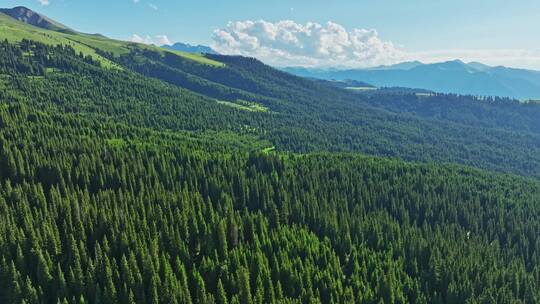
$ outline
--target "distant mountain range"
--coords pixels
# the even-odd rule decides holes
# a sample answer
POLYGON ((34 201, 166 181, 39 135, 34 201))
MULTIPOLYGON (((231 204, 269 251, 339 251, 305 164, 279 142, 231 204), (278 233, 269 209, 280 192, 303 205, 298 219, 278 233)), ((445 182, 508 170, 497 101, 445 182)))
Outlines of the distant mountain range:
POLYGON ((211 48, 207 46, 201 45, 196 45, 196 46, 179 42, 172 45, 166 45, 160 46, 163 48, 190 53, 214 54, 219 54, 211 48))
POLYGON ((417 61, 401 63, 396 65, 379 67, 367 69, 350 69, 346 70, 328 69, 316 69, 292 67, 283 69, 288 72, 299 76, 329 80, 353 80, 368 83, 380 87, 404 87, 424 89, 438 92, 490 96, 500 96, 521 99, 540 99, 540 72, 536 71, 503 67, 493 67, 476 62, 466 63, 459 60, 439 63, 425 64, 417 61))

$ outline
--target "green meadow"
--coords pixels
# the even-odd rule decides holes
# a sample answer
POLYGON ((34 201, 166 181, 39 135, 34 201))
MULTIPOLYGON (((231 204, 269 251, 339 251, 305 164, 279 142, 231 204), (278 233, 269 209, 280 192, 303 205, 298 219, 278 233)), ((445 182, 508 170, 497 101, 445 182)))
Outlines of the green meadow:
POLYGON ((82 33, 76 33, 72 34, 47 30, 36 27, 20 22, 0 13, 0 40, 7 40, 10 42, 19 42, 24 39, 40 42, 49 45, 66 45, 70 46, 77 52, 91 56, 102 64, 106 68, 122 68, 99 54, 95 50, 101 50, 117 56, 129 53, 130 49, 134 47, 143 48, 164 52, 172 53, 183 58, 189 59, 201 64, 209 65, 215 67, 224 67, 224 64, 214 60, 205 57, 201 54, 191 54, 183 52, 162 49, 156 46, 111 39, 102 36, 82 33))
POLYGON ((222 105, 223 105, 237 109, 252 112, 268 112, 268 108, 260 104, 254 102, 250 102, 242 100, 238 100, 235 102, 226 101, 222 101, 218 100, 217 102, 222 105))

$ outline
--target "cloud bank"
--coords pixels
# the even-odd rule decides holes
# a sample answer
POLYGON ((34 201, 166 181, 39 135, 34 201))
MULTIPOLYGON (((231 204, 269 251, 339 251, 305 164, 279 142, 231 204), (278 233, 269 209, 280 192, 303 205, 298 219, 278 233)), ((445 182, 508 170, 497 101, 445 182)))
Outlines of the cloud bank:
POLYGON ((225 28, 215 30, 212 37, 214 49, 223 54, 255 57, 268 64, 280 67, 287 66, 361 68, 392 64, 400 62, 417 60, 427 63, 460 59, 466 62, 477 61, 491 65, 501 65, 515 67, 540 69, 540 51, 512 49, 467 49, 437 50, 418 52, 407 51, 403 48, 381 38, 375 29, 356 29, 348 30, 340 24, 329 22, 324 25, 312 22, 301 24, 288 20, 276 22, 261 21, 245 21, 229 22, 225 28))
POLYGON ((50 4, 49 0, 38 0, 38 1, 41 5, 45 6, 50 4))
POLYGON ((312 22, 301 24, 288 20, 273 23, 262 20, 252 21, 246 21, 230 22, 225 28, 215 30, 212 37, 214 43, 212 47, 220 53, 240 55, 256 57, 269 64, 279 66, 293 65, 310 66, 345 66, 364 67, 397 62, 404 58, 405 53, 391 42, 382 40, 374 29, 354 29, 349 31, 337 23, 329 22, 324 25, 312 22))

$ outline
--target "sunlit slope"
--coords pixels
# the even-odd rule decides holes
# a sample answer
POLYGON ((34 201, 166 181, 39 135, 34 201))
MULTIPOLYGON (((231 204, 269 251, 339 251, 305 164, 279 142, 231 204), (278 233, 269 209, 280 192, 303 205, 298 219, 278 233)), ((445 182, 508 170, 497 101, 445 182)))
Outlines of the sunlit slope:
POLYGON ((68 45, 74 48, 78 52, 88 55, 101 62, 104 67, 119 67, 111 61, 99 54, 103 52, 112 54, 116 56, 129 53, 130 49, 137 48, 156 50, 163 53, 167 52, 196 62, 202 64, 218 67, 223 66, 223 64, 214 60, 209 59, 200 54, 190 54, 182 52, 165 50, 157 47, 129 42, 110 39, 99 35, 95 35, 80 33, 65 33, 39 28, 14 19, 0 12, 0 40, 7 40, 11 42, 19 42, 24 39, 37 41, 49 45, 68 45))
MULTIPOLYGON (((74 48, 77 52, 81 52, 85 55, 89 55, 101 62, 105 67, 110 67, 115 65, 109 60, 99 55, 96 51, 96 47, 92 46, 92 42, 98 41, 98 39, 90 39, 84 35, 74 34, 75 35, 47 30, 32 26, 16 20, 4 14, 0 14, 0 39, 5 40, 7 39, 10 42, 19 42, 24 39, 37 41, 49 45, 69 45, 74 48)), ((118 51, 120 47, 116 47, 112 44, 107 44, 111 47, 118 51)))
MULTIPOLYGON (((395 96, 377 96, 374 101, 362 95, 322 83, 294 76, 272 68, 253 58, 216 55, 187 55, 141 44, 112 40, 102 36, 77 33, 62 33, 34 27, 4 16, 0 21, 0 37, 16 42, 24 39, 35 40, 35 44, 29 43, 2 43, 4 57, 0 55, 0 86, 5 86, 5 99, 32 103, 36 106, 112 119, 136 126, 168 131, 223 132, 253 136, 263 140, 278 151, 288 151, 299 153, 318 151, 333 151, 360 152, 373 155, 396 157, 407 160, 457 163, 497 171, 540 177, 540 133, 531 133, 533 123, 524 123, 515 127, 513 121, 526 122, 529 117, 519 113, 533 110, 504 102, 487 107, 462 106, 452 103, 453 110, 460 118, 440 119, 445 115, 418 114, 426 105, 408 101, 410 112, 402 113, 394 108, 405 106, 403 102, 393 107, 388 106, 395 96), (92 55, 93 60, 80 58, 75 52, 92 55), (493 113, 504 112, 513 114, 494 118, 493 113), (49 47, 62 43, 72 48, 49 47), (500 121, 511 121, 502 128, 500 121), (118 67, 121 72, 103 66, 118 67)), ((433 96, 435 104, 440 105, 441 97, 433 96)), ((413 95, 423 101, 429 97, 413 95)))

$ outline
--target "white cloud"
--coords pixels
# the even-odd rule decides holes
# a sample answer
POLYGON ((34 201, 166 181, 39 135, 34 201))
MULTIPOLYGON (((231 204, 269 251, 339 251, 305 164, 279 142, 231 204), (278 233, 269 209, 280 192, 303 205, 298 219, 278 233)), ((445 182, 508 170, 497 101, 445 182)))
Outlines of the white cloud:
POLYGON ((132 42, 139 43, 147 44, 151 44, 152 43, 151 38, 150 36, 142 37, 137 34, 133 34, 129 40, 132 42))
POLYGON ((415 52, 407 50, 381 38, 374 29, 356 29, 348 30, 337 23, 329 22, 324 25, 312 22, 301 24, 287 20, 273 23, 262 20, 256 21, 229 22, 225 28, 215 30, 212 37, 214 42, 212 47, 222 54, 239 55, 255 57, 271 65, 278 66, 343 67, 360 68, 416 60, 428 63, 460 59, 465 62, 476 61, 491 65, 501 65, 513 67, 540 69, 540 51, 512 49, 461 49, 415 52))
POLYGON ((41 5, 45 6, 50 4, 49 0, 38 0, 38 1, 41 5))
POLYGON ((151 44, 159 46, 166 45, 170 45, 172 44, 167 35, 156 35, 152 37, 152 36, 148 35, 144 36, 144 37, 137 34, 133 34, 130 38, 129 41, 137 43, 147 44, 149 45, 151 44))
POLYGON ((139 4, 140 0, 133 0, 133 3, 137 4, 138 2, 139 4))
POLYGON ((165 35, 156 35, 155 37, 155 41, 159 44, 156 44, 160 46, 163 45, 170 45, 172 44, 168 37, 165 35))
POLYGON ((325 25, 311 22, 304 24, 299 24, 289 20, 281 21, 274 23, 262 20, 248 21, 239 22, 230 22, 225 29, 216 29, 213 34, 214 48, 219 52, 225 54, 234 54, 257 57, 269 64, 280 66, 300 65, 305 66, 340 66, 363 67, 399 62, 405 55, 403 51, 391 42, 380 39, 377 32, 371 29, 354 29, 349 31, 337 23, 329 22, 325 25))
POLYGON ((156 11, 158 10, 158 6, 152 3, 149 3, 148 5, 150 9, 151 7, 151 9, 156 11))

